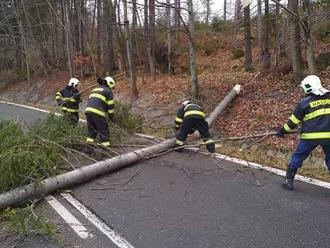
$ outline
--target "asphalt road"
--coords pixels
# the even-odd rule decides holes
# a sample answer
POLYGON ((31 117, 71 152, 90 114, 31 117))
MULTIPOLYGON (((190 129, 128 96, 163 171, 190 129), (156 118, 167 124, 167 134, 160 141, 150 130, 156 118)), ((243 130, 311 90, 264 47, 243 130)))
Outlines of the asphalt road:
MULTIPOLYGON (((274 248, 283 247, 294 248, 330 248, 330 190, 300 182, 295 182, 295 191, 290 192, 280 188, 283 178, 264 170, 253 170, 262 185, 258 186, 249 169, 245 169, 241 165, 226 161, 220 162, 210 157, 187 151, 183 153, 172 153, 141 162, 118 172, 101 177, 72 189, 71 195, 75 197, 110 228, 127 241, 132 246, 116 245, 60 195, 55 196, 93 234, 93 238, 81 239, 58 215, 54 210, 44 203, 49 216, 61 223, 59 227, 64 247, 127 247, 150 248, 210 248, 261 248, 265 247, 274 248)), ((0 119, 17 116, 32 122, 40 115, 34 111, 0 104, 0 119)), ((45 239, 34 241, 30 239, 20 243, 15 243, 17 247, 57 247, 53 242, 45 239)))

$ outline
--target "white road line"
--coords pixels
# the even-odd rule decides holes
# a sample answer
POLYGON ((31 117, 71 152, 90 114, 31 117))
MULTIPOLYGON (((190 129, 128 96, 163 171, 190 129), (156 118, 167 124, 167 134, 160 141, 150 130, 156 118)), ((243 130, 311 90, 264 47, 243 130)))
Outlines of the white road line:
POLYGON ((94 236, 93 235, 93 234, 87 230, 87 228, 62 205, 55 197, 51 196, 47 196, 46 199, 49 204, 70 226, 82 239, 86 239, 94 236))
MULTIPOLYGON (((229 157, 224 156, 226 155, 219 154, 215 154, 216 157, 220 159, 222 159, 236 163, 240 164, 244 166, 249 166, 253 168, 266 170, 281 176, 285 176, 286 172, 282 170, 266 166, 251 162, 247 162, 247 161, 235 158, 229 157)), ((311 178, 299 175, 295 175, 295 180, 301 181, 307 183, 325 188, 330 189, 330 183, 311 178)))
POLYGON ((79 211, 93 224, 104 234, 115 244, 119 247, 122 248, 134 248, 130 243, 123 238, 118 235, 115 231, 100 219, 83 205, 75 198, 70 194, 66 193, 61 193, 62 196, 69 202, 79 211))
MULTIPOLYGON (((247 162, 251 167, 258 169, 261 169, 272 172, 276 174, 281 176, 285 176, 285 171, 266 166, 251 162, 231 157, 227 157, 226 155, 218 154, 213 154, 216 156, 221 159, 222 159, 243 165, 244 166, 248 166, 247 162)), ((299 175, 296 175, 295 180, 296 178, 299 182, 300 181, 314 185, 325 188, 330 189, 330 183, 329 183, 311 178, 299 175)), ((18 106, 22 107, 40 111, 50 113, 49 111, 32 107, 24 105, 9 102, 1 101, 0 102, 1 103, 18 106)), ((147 135, 140 134, 136 134, 142 137, 144 136, 149 138, 152 137, 158 139, 160 139, 159 138, 147 135)), ((195 151, 198 149, 194 148, 188 148, 195 151)), ((203 152, 199 152, 208 155, 210 154, 203 152)), ((87 122, 84 120, 79 120, 82 122, 87 122)))
MULTIPOLYGON (((47 110, 34 107, 28 105, 24 105, 10 102, 0 100, 0 103, 3 103, 4 104, 16 106, 28 109, 35 110, 41 112, 51 114, 49 113, 54 113, 52 112, 47 110)), ((54 114, 57 116, 62 116, 62 114, 60 113, 55 112, 54 114)), ((79 122, 86 123, 86 120, 80 119, 79 118, 79 122)))

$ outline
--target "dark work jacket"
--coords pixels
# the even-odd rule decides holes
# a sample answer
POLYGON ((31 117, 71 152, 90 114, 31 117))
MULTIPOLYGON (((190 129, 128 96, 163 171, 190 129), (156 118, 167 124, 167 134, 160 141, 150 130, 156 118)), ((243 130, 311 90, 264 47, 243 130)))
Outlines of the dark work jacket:
POLYGON ((179 129, 181 124, 184 120, 185 119, 194 118, 205 119, 205 114, 200 106, 196 104, 189 104, 184 107, 182 106, 177 112, 176 118, 175 121, 175 128, 178 129, 179 129))
POLYGON ((79 111, 79 104, 82 101, 78 90, 71 86, 69 86, 67 85, 66 87, 56 93, 56 100, 59 106, 61 106, 61 111, 65 113, 78 113, 79 111))
POLYGON ((306 95, 305 98, 300 101, 296 107, 293 113, 290 117, 288 121, 283 127, 286 132, 290 132, 300 124, 301 124, 300 135, 300 139, 311 142, 315 144, 330 144, 330 92, 322 96, 311 94, 306 95))
POLYGON ((114 105, 113 94, 111 90, 111 89, 104 85, 99 85, 95 88, 93 89, 91 94, 90 94, 86 108, 85 113, 91 113, 105 118, 110 117, 108 118, 112 119, 114 112, 114 105))

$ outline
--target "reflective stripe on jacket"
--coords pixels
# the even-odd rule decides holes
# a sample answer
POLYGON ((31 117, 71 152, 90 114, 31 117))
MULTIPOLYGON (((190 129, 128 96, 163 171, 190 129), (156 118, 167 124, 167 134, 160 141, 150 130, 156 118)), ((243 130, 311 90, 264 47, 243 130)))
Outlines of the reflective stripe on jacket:
POLYGON ((184 107, 184 108, 182 107, 178 110, 177 115, 175 119, 175 128, 178 129, 179 129, 180 126, 184 119, 193 118, 199 118, 203 119, 205 118, 205 114, 200 106, 196 104, 189 104, 184 107))
POLYGON ((59 106, 61 106, 61 111, 65 113, 75 113, 79 112, 79 103, 82 101, 78 90, 70 86, 66 86, 65 88, 57 92, 55 98, 58 103, 59 106))
POLYGON ((92 113, 106 118, 108 116, 106 115, 112 116, 114 112, 114 105, 113 94, 111 90, 106 86, 102 85, 98 85, 96 89, 95 87, 89 97, 85 112, 88 113, 92 113))
POLYGON ((294 111, 287 122, 283 127, 285 131, 290 132, 294 130, 301 123, 300 138, 306 140, 314 141, 321 144, 326 144, 330 143, 330 92, 322 96, 319 96, 312 94, 307 95, 301 102, 299 102, 294 111))

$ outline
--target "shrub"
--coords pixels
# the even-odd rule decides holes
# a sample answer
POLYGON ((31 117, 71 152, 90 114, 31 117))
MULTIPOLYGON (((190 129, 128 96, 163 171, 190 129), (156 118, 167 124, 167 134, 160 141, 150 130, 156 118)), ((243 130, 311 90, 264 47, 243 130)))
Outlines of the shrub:
POLYGON ((237 59, 243 57, 244 57, 245 54, 243 50, 241 49, 236 49, 232 51, 233 57, 233 59, 237 59))
POLYGON ((142 124, 142 119, 141 117, 130 114, 131 106, 129 105, 116 102, 115 105, 114 121, 116 125, 117 125, 121 128, 123 128, 130 132, 136 132, 141 130, 142 124))
POLYGON ((220 47, 221 49, 221 44, 218 40, 214 39, 213 40, 207 41, 199 45, 199 47, 205 54, 207 56, 214 54, 220 47))
POLYGON ((212 29, 216 32, 225 32, 229 31, 230 27, 230 26, 229 22, 222 20, 218 17, 213 17, 211 27, 212 25, 212 29))
POLYGON ((318 69, 318 70, 323 71, 321 70, 326 70, 329 65, 330 67, 330 52, 326 53, 322 53, 317 56, 315 60, 316 65, 318 69))
POLYGON ((329 21, 325 23, 319 27, 314 31, 314 33, 317 39, 321 41, 326 41, 324 40, 330 39, 330 21, 329 21))

